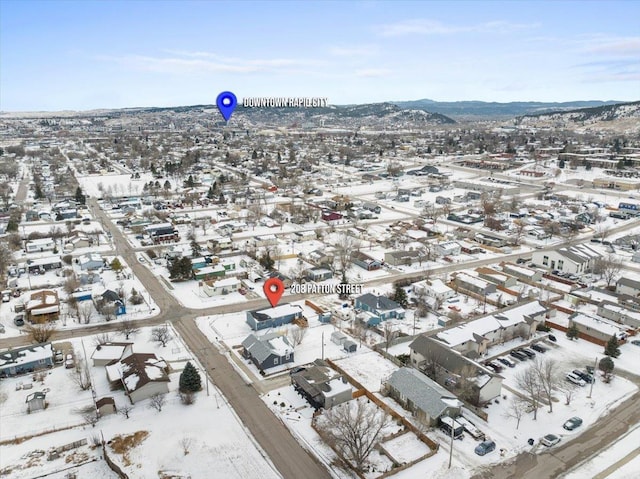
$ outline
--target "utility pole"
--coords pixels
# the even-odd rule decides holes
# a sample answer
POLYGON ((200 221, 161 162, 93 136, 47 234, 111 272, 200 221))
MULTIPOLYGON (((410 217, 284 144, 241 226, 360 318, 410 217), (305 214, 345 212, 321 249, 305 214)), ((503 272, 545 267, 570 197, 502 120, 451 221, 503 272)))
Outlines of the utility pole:
POLYGON ((589 396, 588 394, 587 398, 591 398, 592 396, 593 387, 595 382, 596 374, 595 376, 595 371, 597 368, 598 359, 596 355, 596 357, 594 363, 594 373, 592 376, 592 381, 590 387, 589 396))
POLYGON ((450 440, 450 450, 448 467, 449 469, 451 468, 452 460, 453 444, 454 438, 454 427, 455 423, 453 418, 450 417, 452 416, 447 416, 451 421, 450 427, 451 431, 450 440))

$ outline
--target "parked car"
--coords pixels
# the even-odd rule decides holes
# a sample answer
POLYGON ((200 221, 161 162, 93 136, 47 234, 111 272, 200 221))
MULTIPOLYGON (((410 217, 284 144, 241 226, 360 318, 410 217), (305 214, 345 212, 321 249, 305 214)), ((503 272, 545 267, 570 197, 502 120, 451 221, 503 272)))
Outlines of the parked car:
POLYGON ((576 375, 572 373, 567 373, 565 377, 568 381, 574 384, 578 385, 582 387, 586 385, 586 383, 583 379, 576 375))
POLYGON ((475 453, 481 456, 483 456, 488 453, 494 450, 495 450, 496 446, 495 442, 490 440, 489 440, 481 442, 475 449, 474 448, 475 453))
POLYGON ((584 367, 587 372, 588 373, 592 375, 595 373, 595 370, 593 366, 588 365, 584 367))
POLYGON ((550 334, 547 336, 549 340, 553 342, 557 342, 557 338, 554 335, 550 334))
POLYGON ((575 368, 572 372, 572 373, 577 376, 584 380, 585 382, 591 384, 594 380, 594 379, 592 375, 576 369, 575 368))
POLYGON ((5 326, 2 324, 0 324, 0 334, 5 333, 5 326))
POLYGON ((496 373, 500 373, 502 371, 503 367, 498 362, 494 361, 488 361, 484 364, 494 370, 496 373))
POLYGON ((62 364, 64 361, 64 356, 62 351, 58 350, 54 353, 54 362, 57 364, 62 364))
POLYGON ((545 348, 537 343, 535 343, 531 345, 531 349, 532 349, 537 352, 542 353, 544 353, 548 350, 545 348))
POLYGON ((640 340, 632 340, 630 343, 636 346, 640 346, 640 340))
POLYGON ((497 358, 498 361, 505 365, 509 367, 515 367, 516 365, 516 363, 514 361, 509 358, 505 356, 497 358))
POLYGON ((24 326, 25 322, 24 321, 24 313, 20 313, 14 317, 14 324, 17 326, 24 326))
POLYGON ((524 354, 530 358, 533 359, 536 355, 536 353, 530 349, 528 348, 520 348, 518 351, 524 354))
POLYGON ((65 368, 70 369, 75 367, 75 362, 74 358, 72 354, 67 354, 65 360, 65 368))
POLYGON ((525 354, 517 350, 514 350, 510 352, 510 356, 515 358, 521 361, 524 361, 528 359, 528 356, 525 354))
POLYGON ((563 424, 563 428, 570 431, 573 430, 582 425, 583 422, 581 418, 577 417, 572 417, 563 424))
POLYGON ((550 447, 559 443, 561 438, 559 436, 552 434, 546 434, 540 441, 544 446, 550 447))

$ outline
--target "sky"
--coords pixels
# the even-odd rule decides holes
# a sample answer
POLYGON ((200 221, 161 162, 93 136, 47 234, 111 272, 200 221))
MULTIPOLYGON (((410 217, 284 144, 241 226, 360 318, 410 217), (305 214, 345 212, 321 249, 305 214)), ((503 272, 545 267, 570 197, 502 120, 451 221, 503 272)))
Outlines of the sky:
POLYGON ((640 2, 636 1, 447 1, 362 1, 281 2, 269 1, 70 1, 0 0, 0 111, 46 111, 155 106, 214 104, 220 91, 233 91, 241 102, 242 97, 325 97, 331 105, 423 99, 446 101, 473 100, 506 102, 511 101, 640 100, 640 2))

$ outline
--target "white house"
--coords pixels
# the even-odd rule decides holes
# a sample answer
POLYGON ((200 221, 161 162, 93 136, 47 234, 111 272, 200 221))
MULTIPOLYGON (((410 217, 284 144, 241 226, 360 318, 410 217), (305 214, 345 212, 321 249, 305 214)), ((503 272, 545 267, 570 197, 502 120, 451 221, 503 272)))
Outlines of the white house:
POLYGON ((202 292, 210 297, 215 296, 224 295, 235 292, 240 288, 241 282, 238 278, 234 277, 228 277, 230 278, 225 278, 215 281, 202 281, 202 292))
POLYGON ((416 294, 425 294, 425 295, 436 299, 440 301, 443 301, 456 295, 455 291, 449 287, 440 279, 430 280, 432 281, 425 280, 413 284, 413 292, 416 294))
POLYGON ((447 242, 442 242, 435 245, 435 253, 440 256, 453 256, 461 254, 461 246, 458 242, 452 241, 445 241, 447 242))
POLYGON ((25 246, 25 251, 28 253, 51 251, 55 249, 55 241, 51 238, 43 238, 39 239, 36 239, 28 241, 25 246))
POLYGON ((556 270, 567 273, 578 274, 590 271, 593 267, 597 259, 602 255, 584 243, 579 245, 560 248, 554 251, 534 251, 532 258, 532 263, 542 266, 550 270, 556 270))

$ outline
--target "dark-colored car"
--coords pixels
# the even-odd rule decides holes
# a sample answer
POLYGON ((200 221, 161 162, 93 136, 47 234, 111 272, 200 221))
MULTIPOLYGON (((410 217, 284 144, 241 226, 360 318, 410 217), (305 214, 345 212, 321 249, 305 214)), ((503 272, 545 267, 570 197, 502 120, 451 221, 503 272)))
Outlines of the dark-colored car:
POLYGON ((528 356, 520 351, 515 350, 510 352, 510 356, 511 356, 521 361, 524 361, 528 359, 528 356))
POLYGON ((500 363, 497 362, 492 360, 485 363, 488 367, 489 366, 495 370, 495 372, 499 373, 502 371, 503 367, 500 363))
POLYGON ((530 349, 526 348, 520 348, 518 351, 525 354, 526 355, 530 358, 533 359, 536 355, 536 353, 530 349))
POLYGON ((475 453, 481 456, 483 456, 488 453, 494 450, 495 450, 496 446, 495 442, 490 440, 489 440, 481 442, 475 449, 474 448, 475 453))
POLYGON ((595 372, 595 370, 593 366, 587 365, 589 366, 585 366, 585 370, 588 371, 586 372, 593 375, 595 372))
POLYGON ((530 346, 534 351, 541 353, 545 353, 547 350, 547 349, 540 345, 536 343, 535 343, 530 346))
POLYGON ((572 417, 563 424, 563 428, 570 431, 573 430, 582 425, 583 422, 581 418, 577 417, 572 417))
POLYGON ((24 315, 22 312, 14 317, 14 324, 17 326, 24 326, 24 315))
POLYGON ((594 380, 594 379, 592 375, 582 371, 575 369, 571 372, 576 375, 582 379, 587 383, 591 384, 594 380))
POLYGON ((632 339, 631 344, 636 346, 640 346, 640 340, 633 340, 632 339))
POLYGON ((550 334, 547 336, 549 340, 553 342, 557 342, 557 338, 554 335, 550 334))
POLYGON ((496 359, 498 360, 498 361, 506 366, 511 367, 515 367, 516 364, 511 360, 503 357, 500 357, 496 359))

